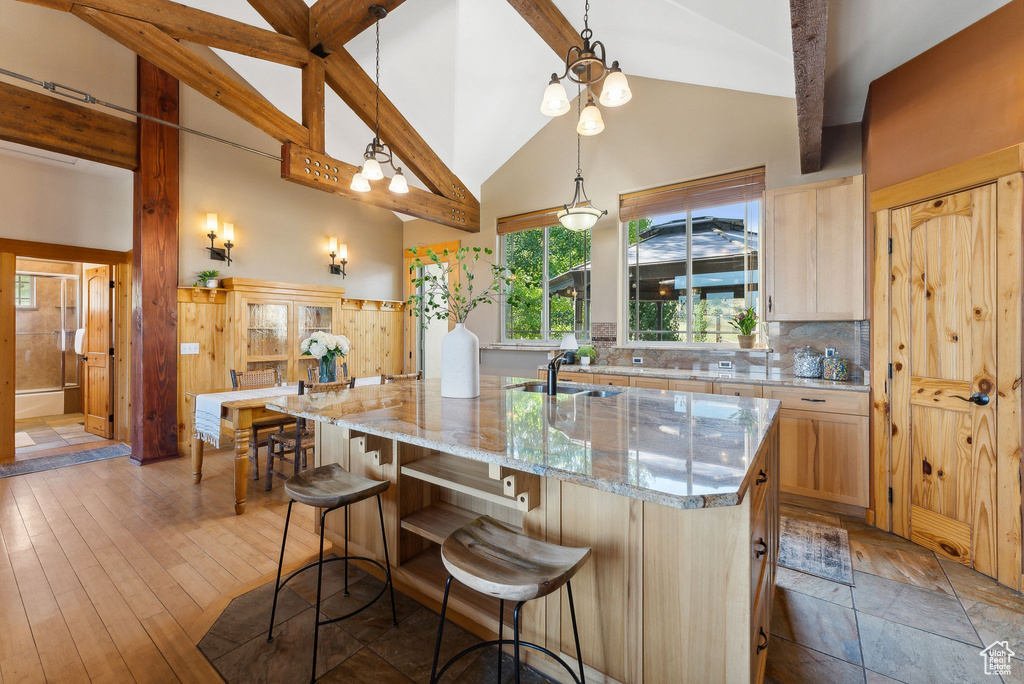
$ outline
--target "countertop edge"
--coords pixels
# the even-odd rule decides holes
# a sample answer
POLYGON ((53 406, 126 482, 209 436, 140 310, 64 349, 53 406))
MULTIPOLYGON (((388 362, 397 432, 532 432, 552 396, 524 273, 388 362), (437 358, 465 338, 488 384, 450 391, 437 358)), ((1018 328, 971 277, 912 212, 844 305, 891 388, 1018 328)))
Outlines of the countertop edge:
MULTIPOLYGON (((692 380, 733 384, 756 384, 794 388, 832 390, 848 392, 870 393, 870 386, 864 378, 858 378, 847 381, 833 381, 816 378, 785 377, 779 378, 724 376, 715 375, 715 371, 703 371, 687 369, 649 368, 636 369, 617 366, 583 366, 574 364, 561 366, 559 373, 584 373, 630 377, 634 376, 674 380, 692 380)), ((537 370, 544 370, 546 366, 540 365, 537 370)))

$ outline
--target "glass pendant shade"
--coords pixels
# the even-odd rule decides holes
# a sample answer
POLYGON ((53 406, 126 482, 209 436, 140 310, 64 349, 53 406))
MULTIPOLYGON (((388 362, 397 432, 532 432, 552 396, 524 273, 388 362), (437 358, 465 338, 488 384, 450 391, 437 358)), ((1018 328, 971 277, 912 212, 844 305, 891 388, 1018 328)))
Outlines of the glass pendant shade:
POLYGON ((556 80, 548 84, 545 90, 540 109, 543 114, 550 117, 560 116, 568 112, 570 108, 570 103, 563 85, 556 80))
POLYGON ((591 100, 583 109, 578 122, 577 131, 580 135, 587 136, 591 136, 596 135, 603 131, 605 127, 599 108, 591 100))
POLYGON ((625 75, 618 69, 614 69, 607 76, 604 81, 602 93, 599 100, 602 105, 609 107, 615 107, 623 105, 630 101, 632 95, 625 75))
POLYGON ((361 173, 364 178, 369 181, 378 180, 382 179, 384 175, 379 163, 375 158, 364 159, 361 173))
POLYGON ((558 212, 557 216, 562 226, 573 231, 584 231, 593 228, 604 212, 600 210, 590 207, 572 207, 558 212))
POLYGON ((405 194, 409 192, 408 182, 400 170, 392 178, 388 189, 392 192, 400 194, 405 194))
POLYGON ((350 186, 350 189, 357 192, 369 192, 371 188, 368 180, 363 176, 361 172, 357 171, 353 176, 350 186))

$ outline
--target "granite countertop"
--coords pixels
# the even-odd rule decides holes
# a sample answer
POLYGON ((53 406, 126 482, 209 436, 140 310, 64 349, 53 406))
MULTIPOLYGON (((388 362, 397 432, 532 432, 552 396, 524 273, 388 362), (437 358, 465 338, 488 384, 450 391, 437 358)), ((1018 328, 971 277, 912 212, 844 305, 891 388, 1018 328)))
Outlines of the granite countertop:
MULTIPOLYGON (((754 477, 748 469, 777 417, 780 402, 773 400, 628 388, 611 397, 592 397, 564 394, 555 397, 523 391, 522 386, 541 384, 536 380, 482 376, 478 399, 441 399, 439 379, 368 386, 315 395, 270 398, 266 407, 286 414, 329 423, 455 455, 563 480, 633 498, 684 509, 737 505, 754 477)), ((587 385, 572 385, 582 391, 587 385)))
MULTIPOLYGON (((583 366, 575 364, 561 366, 559 373, 588 373, 593 374, 639 376, 680 380, 698 380, 728 383, 746 383, 812 389, 824 389, 860 392, 870 392, 870 387, 866 378, 862 376, 853 377, 847 381, 832 381, 819 378, 803 378, 776 370, 767 371, 759 370, 680 369, 625 366, 597 365, 583 366)), ((546 365, 540 365, 537 370, 546 370, 546 365)))

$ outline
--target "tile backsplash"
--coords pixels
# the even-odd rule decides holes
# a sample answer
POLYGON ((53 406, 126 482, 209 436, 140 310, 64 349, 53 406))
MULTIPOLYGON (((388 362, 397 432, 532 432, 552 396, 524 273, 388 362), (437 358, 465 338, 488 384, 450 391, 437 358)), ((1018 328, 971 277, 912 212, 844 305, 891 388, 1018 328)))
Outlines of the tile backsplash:
POLYGON ((644 367, 673 368, 715 368, 721 360, 732 361, 735 370, 754 370, 768 368, 784 371, 792 370, 795 352, 809 344, 817 351, 824 353, 826 347, 835 347, 839 356, 847 358, 855 369, 866 370, 869 364, 869 321, 817 321, 813 322, 777 322, 768 324, 770 350, 731 350, 676 349, 648 347, 616 346, 616 323, 594 323, 592 329, 593 343, 597 352, 596 363, 614 365, 632 365, 633 356, 642 356, 644 367))

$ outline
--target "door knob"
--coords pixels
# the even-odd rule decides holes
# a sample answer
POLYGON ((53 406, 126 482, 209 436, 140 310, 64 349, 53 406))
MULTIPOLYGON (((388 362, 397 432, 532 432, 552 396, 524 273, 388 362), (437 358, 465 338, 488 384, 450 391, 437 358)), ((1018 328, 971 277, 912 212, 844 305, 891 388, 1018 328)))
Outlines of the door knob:
POLYGON ((990 398, 987 394, 980 392, 975 392, 969 397, 964 397, 957 395, 950 395, 952 398, 956 398, 979 406, 985 406, 989 404, 990 398))

